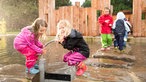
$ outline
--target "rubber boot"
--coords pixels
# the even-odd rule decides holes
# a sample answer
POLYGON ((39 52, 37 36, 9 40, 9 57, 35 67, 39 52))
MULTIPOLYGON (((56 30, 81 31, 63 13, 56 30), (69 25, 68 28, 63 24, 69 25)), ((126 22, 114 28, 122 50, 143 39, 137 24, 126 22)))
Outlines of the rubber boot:
POLYGON ((35 69, 39 69, 39 65, 37 64, 35 64, 34 67, 35 69))
MULTIPOLYGON (((39 69, 39 65, 37 64, 35 64, 34 67, 35 69, 39 69)), ((28 68, 26 68, 26 72, 28 72, 28 68)))
POLYGON ((76 75, 79 76, 83 74, 87 69, 87 66, 82 62, 80 62, 77 66, 77 68, 76 75))
POLYGON ((33 66, 31 69, 30 67, 29 71, 27 67, 26 69, 26 73, 35 74, 36 74, 40 71, 39 70, 34 68, 33 66))

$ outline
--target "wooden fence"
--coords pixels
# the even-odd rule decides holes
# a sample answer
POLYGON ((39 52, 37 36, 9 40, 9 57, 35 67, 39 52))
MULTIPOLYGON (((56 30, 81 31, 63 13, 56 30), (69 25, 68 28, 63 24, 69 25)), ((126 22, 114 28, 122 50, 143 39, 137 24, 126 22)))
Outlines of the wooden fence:
MULTIPOLYGON (((99 34, 99 24, 97 22, 97 10, 98 10, 102 11, 104 7, 111 7, 110 2, 110 0, 91 0, 91 7, 87 8, 83 8, 79 6, 80 4, 81 3, 76 3, 76 6, 67 6, 59 7, 59 9, 55 10, 55 0, 39 0, 39 17, 46 19, 46 20, 48 23, 48 27, 47 34, 50 35, 54 36, 56 33, 56 26, 59 20, 63 19, 67 19, 72 24, 74 28, 81 32, 84 36, 98 36, 99 34)), ((146 22, 145 18, 143 21, 141 18, 143 12, 146 12, 146 1, 144 0, 133 0, 133 11, 132 15, 128 16, 130 19, 130 21, 133 26, 133 36, 146 36, 146 22)))
POLYGON ((65 7, 61 7, 57 10, 55 10, 55 25, 57 24, 59 20, 64 19, 70 20, 69 21, 73 26, 73 27, 82 33, 83 35, 87 36, 91 35, 89 36, 94 36, 98 34, 99 33, 98 31, 97 22, 96 13, 96 9, 90 8, 83 8, 76 6, 63 6, 65 7))
MULTIPOLYGON (((146 28, 145 21, 146 19, 143 19, 142 21, 142 13, 146 11, 141 10, 144 9, 141 7, 145 7, 141 5, 146 5, 146 4, 145 2, 144 4, 145 0, 133 0, 133 6, 134 4, 133 9, 132 19, 133 23, 133 36, 137 36, 135 37, 142 36, 146 36, 145 33, 146 28)), ((145 14, 146 16, 146 13, 145 14)))
MULTIPOLYGON (((101 10, 103 9, 100 9, 100 6, 98 7, 95 6, 96 7, 92 7, 86 8, 80 7, 80 3, 78 2, 76 2, 76 6, 67 6, 59 7, 59 9, 55 10, 55 0, 39 0, 39 17, 46 19, 46 20, 48 23, 48 29, 47 34, 50 35, 55 35, 56 33, 56 26, 59 20, 63 19, 67 19, 72 24, 74 28, 81 32, 84 36, 95 36, 99 35, 99 26, 97 22, 97 17, 96 12, 97 14, 97 8, 101 10)), ((96 1, 96 3, 100 3, 98 2, 100 1, 101 4, 101 0, 97 1, 95 0, 93 1, 96 1)), ((104 4, 104 6, 108 5, 106 4, 108 3, 104 4)), ((107 0, 109 1, 111 0, 107 0)), ((91 5, 93 6, 95 5, 91 5)))

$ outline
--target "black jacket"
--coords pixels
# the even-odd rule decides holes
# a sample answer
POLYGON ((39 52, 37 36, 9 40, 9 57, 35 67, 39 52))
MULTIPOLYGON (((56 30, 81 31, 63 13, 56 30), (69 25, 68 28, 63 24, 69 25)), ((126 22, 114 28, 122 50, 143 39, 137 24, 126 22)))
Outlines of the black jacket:
POLYGON ((62 43, 62 45, 65 49, 77 51, 83 55, 87 58, 89 57, 89 52, 90 54, 89 48, 87 44, 83 38, 84 37, 80 34, 82 33, 80 33, 74 29, 72 29, 70 35, 68 35, 62 43))

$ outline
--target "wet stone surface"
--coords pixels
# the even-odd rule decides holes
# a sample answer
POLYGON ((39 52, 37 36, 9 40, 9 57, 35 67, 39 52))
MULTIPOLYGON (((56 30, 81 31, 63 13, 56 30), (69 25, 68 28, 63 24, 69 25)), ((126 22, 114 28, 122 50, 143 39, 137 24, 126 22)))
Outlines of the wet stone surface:
MULTIPOLYGON (((115 52, 112 47, 112 49, 108 51, 103 51, 97 50, 97 52, 91 56, 94 58, 90 58, 84 62, 88 65, 88 70, 85 72, 83 76, 78 76, 75 80, 74 82, 80 81, 82 78, 82 82, 88 82, 88 80, 91 80, 91 82, 136 82, 136 81, 134 81, 133 77, 131 77, 129 69, 130 68, 133 66, 136 60, 135 56, 128 55, 129 50, 125 50, 126 53, 123 53, 115 52)), ((136 76, 134 75, 134 77, 138 77, 136 76)), ((141 82, 142 81, 138 81, 137 82, 141 82)))
POLYGON ((25 72, 25 66, 24 65, 16 64, 12 64, 10 65, 2 66, 0 69, 0 82, 27 82, 28 80, 28 78, 33 78, 34 75, 32 75, 28 76, 25 72))
POLYGON ((108 68, 99 68, 89 67, 88 71, 87 71, 83 76, 79 77, 78 78, 86 80, 100 81, 107 82, 133 82, 133 80, 132 79, 126 71, 127 70, 122 69, 108 68))
MULTIPOLYGON (((126 49, 124 53, 120 53, 120 52, 112 48, 111 50, 107 51, 100 51, 99 48, 101 45, 101 43, 94 41, 96 42, 89 42, 89 46, 91 50, 91 53, 90 58, 88 58, 85 62, 88 67, 87 71, 81 76, 75 76, 75 67, 71 67, 67 66, 67 64, 63 62, 62 61, 63 54, 64 54, 68 51, 66 50, 65 50, 61 47, 54 43, 53 43, 49 45, 47 54, 44 56, 47 61, 45 66, 46 72, 51 73, 66 74, 70 74, 71 76, 71 82, 146 82, 146 66, 145 61, 146 63, 146 58, 145 54, 146 52, 145 48, 146 46, 146 42, 145 44, 146 39, 144 39, 143 42, 134 42, 138 40, 133 40, 132 43, 128 44, 126 49)), ((13 37, 11 37, 5 38, 4 36, 0 42, 5 45, 0 46, 0 52, 1 58, 0 56, 1 61, 0 68, 0 82, 39 82, 39 75, 30 75, 25 73, 25 68, 24 64, 25 62, 25 58, 13 49, 12 45, 13 41, 13 37), (33 78, 38 78, 36 79, 33 78)), ((66 81, 62 81, 58 80, 52 81, 54 80, 45 80, 45 82, 68 82, 66 81)), ((142 41, 140 40, 139 40, 137 41, 142 41)))

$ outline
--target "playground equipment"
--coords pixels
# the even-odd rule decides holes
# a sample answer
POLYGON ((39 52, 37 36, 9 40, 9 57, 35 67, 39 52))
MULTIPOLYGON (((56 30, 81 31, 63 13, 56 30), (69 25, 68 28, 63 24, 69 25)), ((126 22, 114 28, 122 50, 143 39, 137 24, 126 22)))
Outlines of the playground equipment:
MULTIPOLYGON (((71 75, 69 74, 65 74, 53 73, 49 73, 45 72, 45 64, 46 60, 43 55, 42 55, 39 61, 39 65, 40 75, 40 82, 49 82, 45 80, 47 79, 58 80, 58 82, 59 82, 62 81, 60 82, 65 81, 71 81, 71 75)), ((51 43, 56 41, 54 40, 52 40, 48 42, 43 46, 46 47, 51 43)), ((56 82, 56 81, 55 80, 55 82, 56 82)))

